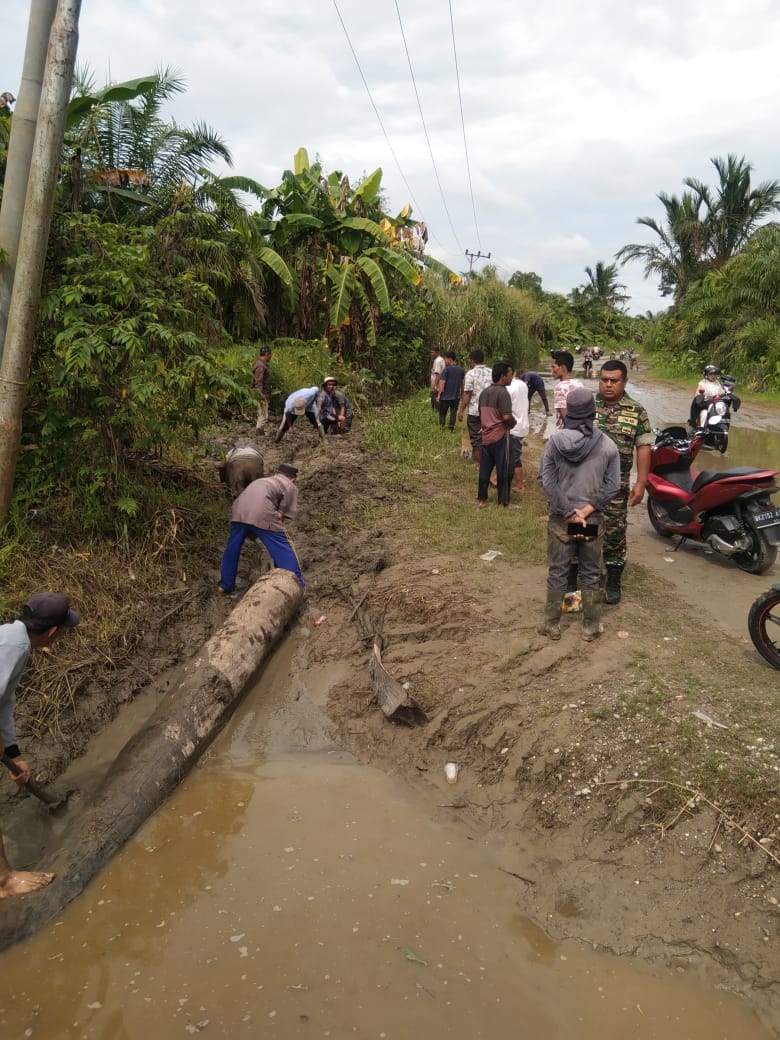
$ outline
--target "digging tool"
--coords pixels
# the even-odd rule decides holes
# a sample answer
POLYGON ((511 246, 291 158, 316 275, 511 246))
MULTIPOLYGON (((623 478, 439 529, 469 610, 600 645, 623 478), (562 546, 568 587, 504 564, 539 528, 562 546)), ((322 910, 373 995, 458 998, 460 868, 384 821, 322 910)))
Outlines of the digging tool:
MULTIPOLYGON (((72 793, 71 790, 62 796, 53 795, 35 781, 30 779, 23 785, 24 789, 28 791, 46 805, 52 813, 64 807, 72 793)), ((18 776, 21 772, 21 770, 14 760, 4 753, 1 757, 2 762, 13 775, 18 776)))

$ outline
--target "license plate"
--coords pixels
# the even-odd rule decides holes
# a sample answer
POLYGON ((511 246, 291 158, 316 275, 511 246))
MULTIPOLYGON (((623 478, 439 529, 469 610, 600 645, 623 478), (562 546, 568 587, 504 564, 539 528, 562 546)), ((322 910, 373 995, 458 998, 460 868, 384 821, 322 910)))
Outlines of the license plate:
POLYGON ((755 525, 760 528, 780 524, 780 509, 774 508, 752 514, 752 520, 755 525))

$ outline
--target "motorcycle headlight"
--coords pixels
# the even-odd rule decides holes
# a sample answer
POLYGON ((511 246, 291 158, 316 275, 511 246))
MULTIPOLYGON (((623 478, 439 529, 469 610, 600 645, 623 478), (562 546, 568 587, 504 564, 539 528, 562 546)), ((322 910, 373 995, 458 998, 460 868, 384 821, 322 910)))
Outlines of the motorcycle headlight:
POLYGON ((714 409, 715 413, 721 416, 727 414, 728 409, 726 404, 722 401, 715 402, 714 409))

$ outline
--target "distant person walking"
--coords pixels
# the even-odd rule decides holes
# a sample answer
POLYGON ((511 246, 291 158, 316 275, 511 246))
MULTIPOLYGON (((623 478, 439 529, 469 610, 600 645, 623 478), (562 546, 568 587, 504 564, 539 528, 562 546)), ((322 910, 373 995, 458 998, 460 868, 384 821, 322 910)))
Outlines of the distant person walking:
POLYGON ((305 584, 295 549, 284 527, 285 521, 293 519, 297 511, 298 490, 295 484, 298 473, 297 467, 283 462, 276 475, 255 480, 235 500, 232 507, 229 539, 222 558, 219 591, 230 596, 235 589, 235 583, 241 551, 247 536, 259 539, 268 551, 276 567, 293 572, 303 588, 305 584))
POLYGON ((265 436, 269 416, 270 396, 270 383, 269 366, 272 356, 272 350, 270 346, 264 345, 260 348, 259 356, 253 367, 253 388, 256 392, 258 397, 258 407, 256 423, 256 432, 261 436, 265 436))
POLYGON ((438 387, 439 427, 444 428, 447 422, 447 416, 449 412, 449 427, 451 432, 455 428, 457 408, 460 402, 465 373, 463 368, 456 361, 456 354, 452 351, 446 351, 444 357, 445 366, 439 377, 438 387))
POLYGON ((439 379, 442 372, 445 366, 445 361, 438 347, 432 347, 430 350, 430 382, 431 406, 434 411, 438 412, 438 401, 439 379))

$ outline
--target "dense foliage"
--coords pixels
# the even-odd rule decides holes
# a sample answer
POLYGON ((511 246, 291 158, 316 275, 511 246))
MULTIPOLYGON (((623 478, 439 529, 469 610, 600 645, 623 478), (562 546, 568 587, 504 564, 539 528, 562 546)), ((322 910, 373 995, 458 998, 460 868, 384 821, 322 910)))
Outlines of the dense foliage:
POLYGON ((777 304, 778 280, 778 225, 765 223, 768 217, 780 208, 780 181, 767 181, 755 186, 751 182, 751 163, 732 155, 711 160, 718 177, 714 189, 693 178, 685 178, 686 191, 679 197, 661 192, 658 196, 666 214, 663 224, 644 216, 637 221, 653 231, 659 241, 629 244, 619 251, 617 259, 642 261, 646 276, 659 277, 661 295, 673 295, 674 305, 666 315, 653 322, 648 341, 670 369, 686 374, 711 361, 730 371, 747 387, 772 390, 780 388, 780 327, 777 304))

